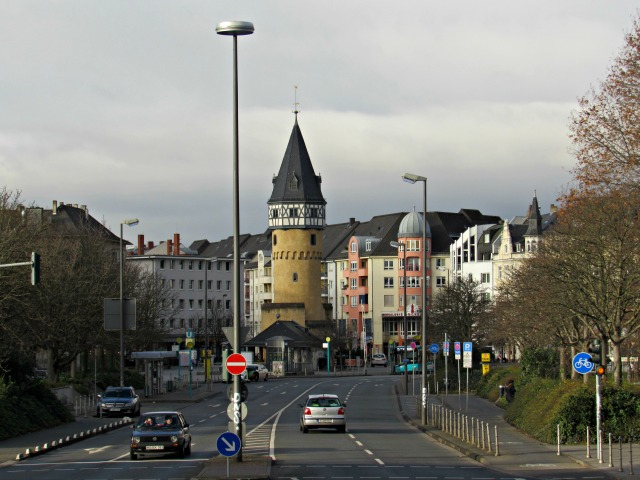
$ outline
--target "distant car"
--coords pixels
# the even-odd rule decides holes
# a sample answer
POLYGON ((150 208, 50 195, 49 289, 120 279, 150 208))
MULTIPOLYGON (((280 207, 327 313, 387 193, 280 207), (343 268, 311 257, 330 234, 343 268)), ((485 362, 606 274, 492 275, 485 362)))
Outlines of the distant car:
POLYGON ((192 439, 189 429, 189 425, 182 413, 177 411, 159 411, 142 414, 133 428, 130 444, 130 456, 131 460, 137 460, 139 455, 161 454, 174 453, 183 458, 191 454, 191 447, 192 439))
POLYGON ((141 404, 140 399, 133 387, 114 387, 110 386, 100 395, 98 395, 98 401, 96 407, 96 416, 121 415, 125 416, 127 415, 136 416, 140 414, 141 404))
MULTIPOLYGON (((421 373, 422 371, 422 367, 421 363, 407 363, 406 366, 406 371, 409 373, 421 373)), ((404 374, 405 370, 405 365, 403 362, 402 364, 398 364, 394 366, 394 373, 397 374, 404 374)))
POLYGON ((255 382, 261 380, 268 381, 269 372, 265 366, 261 364, 247 364, 245 372, 242 373, 241 378, 244 381, 250 381, 255 382))
POLYGON ((382 366, 387 367, 388 364, 387 359, 385 354, 377 353, 372 355, 371 362, 371 366, 381 365, 382 366))
POLYGON ((331 428, 343 433, 346 431, 346 416, 345 411, 346 403, 341 402, 337 395, 333 394, 314 394, 308 396, 307 401, 303 404, 299 404, 302 408, 300 419, 300 430, 304 433, 308 433, 308 429, 331 428))

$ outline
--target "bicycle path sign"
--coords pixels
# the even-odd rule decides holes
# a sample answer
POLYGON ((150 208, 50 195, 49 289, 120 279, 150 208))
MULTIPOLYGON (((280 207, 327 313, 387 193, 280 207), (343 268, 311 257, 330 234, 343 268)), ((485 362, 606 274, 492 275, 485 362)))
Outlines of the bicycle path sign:
POLYGON ((581 374, 585 374, 590 373, 593 369, 594 365, 590 354, 585 352, 580 352, 574 356, 572 361, 573 367, 576 372, 581 374))

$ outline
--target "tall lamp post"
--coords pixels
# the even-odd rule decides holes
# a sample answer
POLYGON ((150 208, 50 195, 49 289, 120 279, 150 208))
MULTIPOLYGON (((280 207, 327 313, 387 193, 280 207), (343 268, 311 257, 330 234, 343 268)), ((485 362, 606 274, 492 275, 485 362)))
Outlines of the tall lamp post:
MULTIPOLYGON (((238 76, 237 53, 237 36, 250 35, 255 31, 252 22, 236 21, 225 21, 218 24, 216 28, 216 34, 233 36, 233 82, 234 104, 233 110, 234 136, 233 149, 234 153, 233 168, 233 214, 234 218, 233 225, 233 297, 234 301, 233 310, 234 322, 233 327, 234 353, 239 353, 241 345, 240 332, 240 277, 239 232, 240 228, 239 197, 239 153, 238 130, 238 76)), ((233 392, 234 412, 239 412, 241 407, 241 388, 240 375, 234 375, 233 384, 233 392)), ((242 424, 240 416, 234 414, 235 433, 242 440, 242 424)), ((236 456, 237 462, 242 462, 242 447, 236 456)))
POLYGON ((423 182, 423 218, 422 241, 422 270, 423 274, 422 283, 422 320, 421 324, 422 364, 422 377, 421 381, 422 393, 422 406, 421 419, 422 425, 426 425, 426 420, 427 407, 426 403, 427 387, 427 383, 426 379, 427 375, 426 349, 427 315, 426 289, 427 271, 426 236, 427 224, 427 177, 406 173, 402 177, 403 181, 413 184, 417 182, 423 182))
POLYGON ((404 349, 403 359, 405 383, 405 394, 408 395, 408 363, 407 359, 408 329, 407 313, 406 276, 406 243, 393 241, 389 244, 396 249, 402 248, 403 254, 403 321, 404 339, 403 343, 404 349))
POLYGON ((123 292, 124 278, 124 263, 123 240, 123 225, 133 226, 137 225, 140 221, 136 218, 124 220, 120 224, 120 263, 119 267, 120 279, 120 293, 119 297, 120 309, 120 386, 124 386, 124 364, 125 360, 124 345, 124 335, 125 325, 124 304, 123 292))

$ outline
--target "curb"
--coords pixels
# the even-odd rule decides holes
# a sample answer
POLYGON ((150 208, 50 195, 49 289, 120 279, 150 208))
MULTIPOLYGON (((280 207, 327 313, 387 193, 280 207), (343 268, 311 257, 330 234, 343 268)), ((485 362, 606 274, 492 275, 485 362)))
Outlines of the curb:
POLYGON ((121 421, 98 427, 75 434, 72 436, 68 436, 63 439, 55 440, 51 442, 36 446, 32 449, 28 448, 22 453, 17 453, 15 460, 19 461, 44 454, 62 447, 73 444, 100 434, 102 434, 121 428, 134 422, 130 417, 124 417, 121 421))

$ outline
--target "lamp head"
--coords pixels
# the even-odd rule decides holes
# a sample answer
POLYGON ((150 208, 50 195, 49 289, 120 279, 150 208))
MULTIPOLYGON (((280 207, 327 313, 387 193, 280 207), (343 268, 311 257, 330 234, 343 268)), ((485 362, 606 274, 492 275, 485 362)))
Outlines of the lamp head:
POLYGON ((223 21, 216 26, 216 33, 222 35, 234 35, 232 36, 249 35, 254 32, 254 27, 251 22, 239 21, 223 21))
POLYGON ((423 181, 425 182, 427 181, 427 177, 425 177, 409 173, 405 173, 402 177, 403 181, 413 184, 419 181, 423 181))
POLYGON ((138 224, 139 222, 140 221, 136 218, 132 218, 134 219, 128 219, 123 221, 122 224, 124 224, 130 226, 134 226, 138 224))

